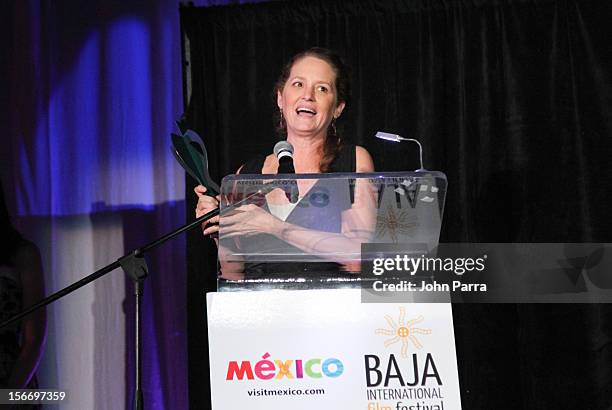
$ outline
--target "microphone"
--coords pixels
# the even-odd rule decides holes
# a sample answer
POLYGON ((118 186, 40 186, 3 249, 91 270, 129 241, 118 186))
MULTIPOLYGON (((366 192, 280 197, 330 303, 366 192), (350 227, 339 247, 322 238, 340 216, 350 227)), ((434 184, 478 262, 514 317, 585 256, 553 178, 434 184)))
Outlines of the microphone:
POLYGON ((278 174, 294 174, 295 172, 293 161, 293 154, 294 150, 292 145, 286 141, 280 141, 274 146, 273 151, 279 161, 278 174))
MULTIPOLYGON (((286 141, 277 142, 272 150, 278 159, 279 165, 277 173, 280 174, 295 174, 295 170, 293 162, 293 154, 294 150, 292 145, 286 141)), ((299 195, 299 191, 295 179, 287 180, 288 186, 284 188, 288 199, 292 204, 297 203, 299 195)))

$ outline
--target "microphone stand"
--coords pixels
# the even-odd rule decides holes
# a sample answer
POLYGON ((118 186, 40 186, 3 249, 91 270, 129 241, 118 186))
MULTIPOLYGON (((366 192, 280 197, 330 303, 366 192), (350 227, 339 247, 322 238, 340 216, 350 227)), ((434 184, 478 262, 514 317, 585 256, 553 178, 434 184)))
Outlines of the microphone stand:
MULTIPOLYGON (((144 410, 141 371, 141 342, 140 309, 144 288, 144 282, 149 272, 145 258, 145 254, 182 233, 199 226, 204 222, 220 214, 220 209, 216 208, 191 222, 176 229, 149 243, 126 254, 115 261, 59 291, 52 294, 0 324, 0 329, 21 319, 36 310, 42 308, 114 270, 121 267, 124 271, 134 282, 134 292, 135 310, 134 317, 135 343, 134 347, 135 367, 135 377, 134 410, 144 410)), ((224 212, 230 211, 240 206, 256 195, 265 194, 278 187, 270 183, 250 194, 240 201, 224 208, 224 212)))

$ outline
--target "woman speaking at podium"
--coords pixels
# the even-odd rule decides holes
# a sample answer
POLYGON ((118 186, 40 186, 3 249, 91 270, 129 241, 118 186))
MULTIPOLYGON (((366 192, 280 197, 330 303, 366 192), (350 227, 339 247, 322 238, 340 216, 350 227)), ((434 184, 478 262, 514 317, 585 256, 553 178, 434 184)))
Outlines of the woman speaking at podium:
MULTIPOLYGON (((291 203, 281 189, 276 189, 266 195, 266 206, 262 208, 252 204, 242 206, 227 216, 221 216, 222 239, 219 250, 222 277, 229 279, 258 278, 281 273, 286 274, 330 273, 344 271, 359 271, 359 260, 337 260, 339 254, 359 255, 361 243, 369 241, 375 229, 375 191, 359 180, 351 192, 351 200, 341 204, 337 203, 332 213, 316 220, 306 217, 304 208, 291 203), (318 255, 324 254, 322 263, 254 263, 233 257, 229 263, 223 256, 235 252, 224 247, 226 238, 251 237, 255 235, 266 235, 293 247, 299 252, 318 255)), ((335 125, 349 101, 350 85, 346 66, 334 52, 321 48, 311 48, 294 56, 285 66, 275 86, 279 116, 278 132, 293 146, 293 163, 296 174, 314 174, 336 172, 374 172, 372 157, 363 147, 343 143, 335 125)), ((276 174, 280 163, 275 154, 254 158, 241 166, 237 174, 276 174)), ((196 218, 220 206, 219 199, 204 195, 206 188, 200 185, 194 189, 199 198, 196 210, 196 218)), ((312 179, 298 179, 299 201, 303 200, 320 180, 312 179)), ((219 233, 219 216, 202 225, 205 236, 219 233)), ((262 243, 262 241, 243 241, 253 243, 262 243)))

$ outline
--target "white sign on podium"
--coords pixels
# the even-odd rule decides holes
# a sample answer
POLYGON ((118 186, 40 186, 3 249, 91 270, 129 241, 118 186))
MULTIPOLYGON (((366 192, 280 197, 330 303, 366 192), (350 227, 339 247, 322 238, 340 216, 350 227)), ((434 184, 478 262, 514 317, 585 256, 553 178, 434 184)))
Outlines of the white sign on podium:
POLYGON ((212 401, 214 410, 258 409, 331 410, 450 410, 461 409, 451 305, 442 303, 361 303, 361 290, 355 289, 236 292, 209 293, 207 297, 212 401))

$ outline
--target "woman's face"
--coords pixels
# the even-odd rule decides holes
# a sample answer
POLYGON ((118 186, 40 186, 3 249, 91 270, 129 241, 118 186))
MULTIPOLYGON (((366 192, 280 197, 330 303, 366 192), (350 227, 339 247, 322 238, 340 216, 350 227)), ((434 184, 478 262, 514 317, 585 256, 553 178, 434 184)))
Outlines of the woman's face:
POLYGON ((277 103, 282 112, 286 122, 288 136, 326 136, 326 131, 333 118, 339 117, 345 105, 343 101, 338 103, 335 81, 336 75, 332 67, 325 61, 315 57, 307 56, 295 62, 292 67, 289 77, 281 91, 277 95, 277 103))

